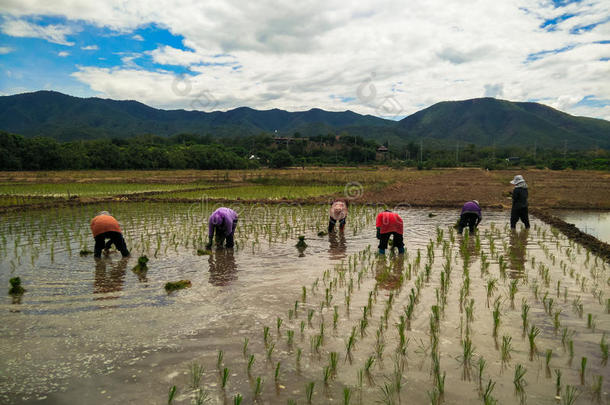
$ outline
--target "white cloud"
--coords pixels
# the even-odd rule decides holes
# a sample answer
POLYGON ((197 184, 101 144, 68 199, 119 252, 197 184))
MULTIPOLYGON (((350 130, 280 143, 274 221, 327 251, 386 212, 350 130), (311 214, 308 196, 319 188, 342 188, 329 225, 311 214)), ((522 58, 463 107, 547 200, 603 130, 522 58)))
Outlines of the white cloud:
POLYGON ((0 55, 5 54, 7 54, 15 51, 15 49, 11 47, 4 46, 0 46, 0 55))
POLYGON ((141 35, 137 34, 132 36, 132 39, 139 41, 144 41, 144 39, 141 35))
POLYGON ((571 35, 576 29, 598 23, 610 17, 610 2, 602 0, 590 0, 556 8, 548 1, 506 0, 495 2, 480 0, 417 0, 407 3, 397 0, 347 2, 336 0, 314 0, 296 3, 265 0, 255 2, 186 0, 132 1, 122 3, 57 0, 51 3, 18 0, 5 0, 4 11, 15 19, 23 15, 58 15, 127 33, 152 24, 184 38, 185 50, 162 43, 145 55, 168 69, 178 66, 188 67, 191 72, 189 93, 172 90, 173 73, 164 70, 148 72, 137 66, 139 54, 123 55, 123 66, 103 70, 94 66, 80 66, 74 76, 94 90, 113 98, 138 100, 159 107, 225 109, 245 105, 260 109, 277 108, 300 110, 318 107, 333 110, 351 109, 363 114, 406 115, 440 101, 492 96, 518 101, 539 100, 570 112, 585 112, 592 116, 609 116, 604 108, 578 107, 575 101, 592 94, 601 99, 610 99, 610 62, 600 60, 609 56, 610 44, 594 44, 608 39, 610 21, 571 35), (573 18, 558 22, 552 32, 540 27, 543 22, 566 14, 576 14, 573 18), (527 61, 530 54, 538 54, 540 59, 527 61), (216 101, 204 103, 200 100, 211 98, 216 101), (374 90, 365 94, 357 89, 374 90), (568 49, 556 54, 552 50, 568 49))
POLYGON ((66 36, 73 34, 73 29, 65 25, 57 24, 52 24, 44 26, 38 25, 24 20, 12 19, 7 19, 0 25, 0 29, 4 34, 15 37, 20 37, 39 38, 50 42, 68 46, 74 45, 74 43, 67 40, 66 36))
POLYGON ((70 55, 70 53, 66 51, 61 51, 56 54, 60 57, 66 57, 70 55))
POLYGON ((83 50, 99 50, 99 46, 97 45, 90 45, 86 46, 80 48, 83 50))

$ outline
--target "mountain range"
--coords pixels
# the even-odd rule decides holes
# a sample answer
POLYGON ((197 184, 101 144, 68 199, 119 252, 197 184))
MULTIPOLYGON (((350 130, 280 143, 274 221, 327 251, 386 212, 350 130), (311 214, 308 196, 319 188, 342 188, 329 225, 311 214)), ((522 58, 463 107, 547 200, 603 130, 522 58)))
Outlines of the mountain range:
POLYGON ((610 122, 605 120, 573 116, 539 103, 506 101, 493 98, 480 98, 461 101, 440 102, 398 121, 388 120, 369 115, 361 115, 351 111, 333 112, 315 108, 307 111, 292 112, 276 109, 260 111, 245 106, 224 112, 218 111, 211 112, 156 109, 136 101, 122 101, 98 98, 79 98, 52 91, 33 92, 0 97, 0 130, 27 136, 47 136, 64 141, 116 137, 123 138, 143 134, 166 136, 182 133, 208 134, 223 137, 269 133, 286 136, 297 132, 304 136, 332 133, 347 133, 393 144, 424 141, 428 144, 443 146, 471 143, 480 146, 533 146, 577 149, 598 147, 610 150, 610 122))

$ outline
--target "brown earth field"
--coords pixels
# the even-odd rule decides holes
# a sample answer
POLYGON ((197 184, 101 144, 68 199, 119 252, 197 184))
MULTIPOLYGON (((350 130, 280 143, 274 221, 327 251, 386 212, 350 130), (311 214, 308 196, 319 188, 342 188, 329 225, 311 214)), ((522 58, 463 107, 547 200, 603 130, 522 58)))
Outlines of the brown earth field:
MULTIPOLYGON (((267 169, 256 170, 214 171, 181 170, 155 171, 72 171, 50 172, 0 172, 0 183, 115 182, 188 184, 205 181, 213 182, 224 187, 255 182, 263 187, 267 184, 337 184, 351 186, 355 194, 354 203, 439 207, 460 207, 466 200, 477 199, 484 208, 510 209, 511 201, 509 193, 513 188, 509 181, 517 174, 523 175, 529 187, 529 200, 531 208, 554 209, 577 209, 610 210, 610 172, 594 171, 513 170, 491 171, 475 168, 459 168, 430 170, 398 169, 379 167, 351 168, 299 168, 275 170, 267 169), (355 185, 364 185, 364 193, 360 193, 355 185)), ((126 201, 154 200, 158 192, 72 200, 69 204, 87 203, 120 199, 126 201)), ((328 201, 331 195, 290 201, 297 203, 319 203, 328 201)), ((60 199, 46 203, 29 205, 30 208, 68 203, 60 199)), ((166 198, 165 202, 185 200, 166 198)), ((270 202, 262 199, 255 202, 270 202)))

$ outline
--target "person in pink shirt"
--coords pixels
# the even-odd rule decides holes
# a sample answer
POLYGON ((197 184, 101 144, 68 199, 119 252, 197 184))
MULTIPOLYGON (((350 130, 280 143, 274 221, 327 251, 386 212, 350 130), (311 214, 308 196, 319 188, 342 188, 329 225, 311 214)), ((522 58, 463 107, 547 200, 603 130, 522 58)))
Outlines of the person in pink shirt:
POLYGON ((339 230, 343 231, 345 226, 348 209, 348 202, 342 199, 338 199, 331 203, 330 212, 330 217, 328 227, 328 231, 329 233, 333 232, 337 221, 339 221, 339 230))
POLYGON ((404 254, 403 227, 403 220, 398 214, 386 209, 384 212, 379 213, 376 219, 377 239, 380 240, 378 248, 379 254, 384 255, 387 248, 390 236, 393 236, 393 246, 398 248, 398 254, 404 254))

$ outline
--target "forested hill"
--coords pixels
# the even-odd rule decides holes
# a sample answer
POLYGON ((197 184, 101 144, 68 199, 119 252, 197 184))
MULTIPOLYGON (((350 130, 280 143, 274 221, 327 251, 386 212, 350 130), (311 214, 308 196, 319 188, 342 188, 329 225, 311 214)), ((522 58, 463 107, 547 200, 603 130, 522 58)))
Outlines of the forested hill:
POLYGON ((610 122, 605 120, 573 116, 539 103, 525 102, 513 102, 489 98, 480 98, 470 100, 441 102, 407 117, 399 122, 400 131, 415 139, 424 138, 454 143, 458 142, 467 144, 486 145, 518 146, 529 147, 535 145, 563 149, 564 145, 570 149, 592 148, 597 147, 610 149, 610 122))
POLYGON ((304 136, 312 136, 344 133, 394 145, 424 142, 428 147, 453 148, 457 145, 539 147, 559 149, 582 149, 599 148, 610 149, 610 121, 572 116, 539 103, 513 102, 491 98, 483 98, 460 101, 441 102, 411 115, 398 122, 367 115, 361 115, 351 111, 333 112, 317 109, 299 112, 292 112, 276 109, 262 111, 244 107, 224 112, 210 112, 156 109, 135 101, 121 101, 97 98, 79 98, 52 91, 40 91, 0 97, 0 130, 29 137, 44 136, 66 141, 81 139, 124 138, 146 134, 167 136, 185 133, 214 136, 221 138, 269 133, 290 137, 297 132, 304 136))
POLYGON ((286 135, 301 132, 306 135, 339 131, 347 131, 354 127, 372 128, 394 126, 395 122, 368 115, 364 116, 350 111, 332 112, 316 109, 299 112, 292 112, 276 109, 263 111, 242 107, 224 112, 217 111, 208 113, 199 111, 171 110, 156 109, 135 101, 121 101, 97 98, 79 98, 52 91, 39 91, 35 92, 0 97, 0 130, 27 136, 45 136, 65 141, 79 139, 88 139, 116 137, 121 138, 145 134, 165 136, 183 133, 206 134, 217 136, 251 135, 263 132, 276 132, 286 135))

